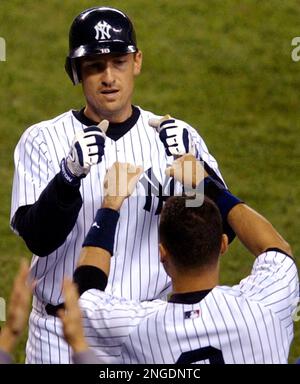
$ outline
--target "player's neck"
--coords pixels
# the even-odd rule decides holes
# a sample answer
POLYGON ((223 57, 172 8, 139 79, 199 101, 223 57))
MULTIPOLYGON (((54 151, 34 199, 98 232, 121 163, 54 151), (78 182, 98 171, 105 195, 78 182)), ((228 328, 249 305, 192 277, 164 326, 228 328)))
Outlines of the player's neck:
POLYGON ((112 123, 121 123, 127 120, 132 114, 132 106, 130 103, 127 108, 122 110, 119 112, 112 112, 110 113, 108 112, 104 114, 99 111, 95 111, 90 105, 86 105, 85 109, 84 110, 84 115, 90 119, 96 122, 101 121, 105 119, 112 123))
POLYGON ((219 268, 217 268, 206 270, 198 274, 193 273, 191 274, 186 273, 182 273, 177 276, 172 277, 172 293, 182 293, 199 291, 211 289, 215 287, 219 282, 219 268))

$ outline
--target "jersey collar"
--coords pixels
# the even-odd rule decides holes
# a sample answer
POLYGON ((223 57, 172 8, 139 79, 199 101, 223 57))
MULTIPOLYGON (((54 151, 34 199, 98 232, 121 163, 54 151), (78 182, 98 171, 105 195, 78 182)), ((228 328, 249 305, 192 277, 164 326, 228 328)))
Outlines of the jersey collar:
POLYGON ((179 293, 171 294, 170 299, 169 297, 168 302, 174 303, 185 304, 194 304, 199 302, 204 299, 207 294, 211 292, 212 288, 207 290, 195 291, 196 292, 179 293))
MULTIPOLYGON (((115 141, 116 141, 127 133, 136 123, 140 116, 140 111, 137 107, 132 105, 132 115, 128 119, 121 123, 110 123, 107 131, 106 136, 115 141)), ((92 120, 87 117, 84 113, 84 107, 80 110, 73 110, 72 112, 75 118, 83 124, 87 126, 96 125, 99 123, 92 120)))

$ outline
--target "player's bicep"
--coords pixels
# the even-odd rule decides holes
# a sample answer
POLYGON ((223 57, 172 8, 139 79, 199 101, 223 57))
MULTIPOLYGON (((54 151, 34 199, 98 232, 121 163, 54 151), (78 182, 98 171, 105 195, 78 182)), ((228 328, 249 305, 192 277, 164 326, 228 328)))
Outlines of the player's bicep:
POLYGON ((293 259, 285 254, 275 250, 271 250, 264 253, 257 258, 252 270, 251 275, 241 281, 238 287, 242 293, 246 295, 249 299, 257 301, 277 315, 282 320, 292 316, 297 304, 299 296, 299 282, 297 268, 293 259))
POLYGON ((12 200, 11 218, 19 206, 23 206, 33 204, 37 199, 47 184, 53 178, 54 174, 51 160, 48 155, 46 143, 37 131, 33 130, 23 134, 15 150, 14 155, 15 170, 14 174, 12 200))

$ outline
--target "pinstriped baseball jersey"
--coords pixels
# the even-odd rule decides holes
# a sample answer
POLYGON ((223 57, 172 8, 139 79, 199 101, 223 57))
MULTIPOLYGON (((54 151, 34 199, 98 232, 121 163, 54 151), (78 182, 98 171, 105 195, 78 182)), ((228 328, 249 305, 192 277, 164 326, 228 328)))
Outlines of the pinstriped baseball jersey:
POLYGON ((156 301, 140 303, 112 297, 103 292, 93 289, 84 293, 80 300, 84 315, 85 332, 89 343, 104 363, 200 363, 287 363, 289 349, 293 336, 293 325, 292 314, 298 302, 299 286, 297 269, 293 259, 278 251, 269 250, 258 257, 249 276, 233 287, 218 286, 211 290, 188 294, 179 294, 171 296, 171 302, 156 301))
MULTIPOLYGON (((142 165, 145 171, 137 187, 136 193, 125 202, 120 212, 120 218, 116 233, 114 257, 112 259, 111 271, 107 291, 115 295, 142 300, 159 297, 169 285, 169 279, 159 262, 157 231, 160 210, 163 199, 158 195, 176 188, 164 173, 166 167, 173 159, 166 156, 164 147, 156 131, 148 125, 148 119, 155 116, 151 113, 140 109, 140 115, 135 125, 119 139, 115 141, 107 137, 105 144, 105 154, 100 164, 91 167, 90 173, 82 180, 80 190, 83 202, 76 224, 64 243, 55 251, 46 257, 33 256, 31 274, 38 281, 34 293, 40 301, 56 305, 63 301, 62 292, 62 282, 64 276, 72 277, 79 255, 84 238, 102 201, 104 176, 108 168, 116 161, 124 161, 137 165, 142 165), (149 189, 153 195, 149 196, 149 189)), ((51 120, 42 122, 27 129, 20 139, 15 151, 15 172, 14 179, 11 218, 20 206, 32 204, 36 201, 49 182, 60 170, 59 163, 68 153, 75 133, 86 127, 74 115, 71 110, 51 120)), ((200 155, 220 177, 216 160, 208 153, 206 145, 195 130, 190 127, 200 155)))

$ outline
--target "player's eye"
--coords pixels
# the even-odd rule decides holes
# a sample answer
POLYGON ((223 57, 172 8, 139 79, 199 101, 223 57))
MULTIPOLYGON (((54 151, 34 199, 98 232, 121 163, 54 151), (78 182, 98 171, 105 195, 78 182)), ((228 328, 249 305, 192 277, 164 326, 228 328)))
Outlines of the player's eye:
POLYGON ((94 69, 98 69, 96 70, 100 69, 103 69, 104 67, 105 66, 101 63, 97 62, 93 63, 92 62, 89 66, 89 68, 94 69))
POLYGON ((86 70, 90 72, 95 72, 104 70, 105 66, 103 63, 99 62, 91 62, 89 63, 85 63, 84 68, 86 70))
POLYGON ((120 66, 125 64, 127 61, 125 58, 117 58, 119 59, 115 59, 114 62, 116 65, 120 65, 120 66))

